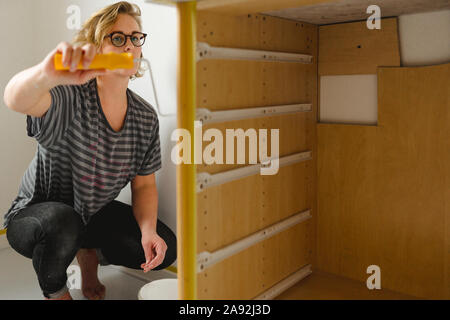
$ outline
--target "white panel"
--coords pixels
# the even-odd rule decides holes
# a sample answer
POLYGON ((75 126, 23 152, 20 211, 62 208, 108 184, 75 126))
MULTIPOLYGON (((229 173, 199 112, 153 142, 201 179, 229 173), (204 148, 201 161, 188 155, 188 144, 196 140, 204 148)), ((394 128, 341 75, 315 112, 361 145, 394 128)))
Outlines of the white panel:
POLYGON ((320 109, 319 118, 320 122, 337 123, 363 124, 368 125, 377 125, 377 75, 369 75, 347 75, 325 76, 320 76, 320 109))
POLYGON ((428 65, 445 63, 450 61, 450 10, 418 14, 404 15, 400 16, 398 21, 401 59, 402 66, 411 66, 428 65))

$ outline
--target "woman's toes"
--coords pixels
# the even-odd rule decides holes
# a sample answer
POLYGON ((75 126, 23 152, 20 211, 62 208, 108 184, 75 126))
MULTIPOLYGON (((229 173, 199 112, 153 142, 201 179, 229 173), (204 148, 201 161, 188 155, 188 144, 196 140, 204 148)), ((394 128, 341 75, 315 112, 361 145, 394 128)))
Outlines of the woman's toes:
POLYGON ((88 289, 86 288, 82 290, 83 295, 89 300, 95 300, 95 297, 96 295, 94 290, 90 288, 88 289))
POLYGON ((85 288, 82 290, 83 294, 87 299, 92 300, 104 300, 105 296, 105 292, 106 290, 105 286, 100 283, 98 283, 98 285, 94 287, 86 288, 85 288))
POLYGON ((105 286, 100 284, 97 288, 96 290, 96 294, 97 294, 100 300, 104 300, 105 296, 105 292, 106 290, 105 286))

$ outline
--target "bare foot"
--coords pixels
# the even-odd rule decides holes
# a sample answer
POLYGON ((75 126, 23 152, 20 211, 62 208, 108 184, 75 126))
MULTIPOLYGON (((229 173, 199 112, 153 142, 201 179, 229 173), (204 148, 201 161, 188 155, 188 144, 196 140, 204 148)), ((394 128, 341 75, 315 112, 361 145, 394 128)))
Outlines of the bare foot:
POLYGON ((62 296, 58 298, 46 298, 45 296, 45 300, 73 300, 71 296, 69 291, 67 291, 67 293, 62 296))
POLYGON ((105 287, 99 280, 97 275, 98 265, 98 260, 97 255, 95 249, 80 249, 77 254, 77 260, 80 266, 81 271, 82 275, 82 292, 84 296, 90 300, 103 300, 105 297, 105 287))

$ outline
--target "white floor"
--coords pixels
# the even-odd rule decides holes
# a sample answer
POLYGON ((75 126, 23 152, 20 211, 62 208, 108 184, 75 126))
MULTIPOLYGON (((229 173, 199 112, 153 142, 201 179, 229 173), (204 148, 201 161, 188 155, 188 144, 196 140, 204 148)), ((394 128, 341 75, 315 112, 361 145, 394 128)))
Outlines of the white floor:
MULTIPOLYGON (((37 278, 30 259, 22 256, 9 247, 0 249, 0 300, 43 300, 44 298, 38 284, 37 278)), ((138 292, 143 285, 154 280, 165 278, 176 278, 176 274, 165 270, 145 272, 112 265, 110 266, 99 266, 99 280, 106 286, 106 295, 105 300, 137 300, 138 292)), ((71 289, 70 292, 73 298, 77 300, 86 300, 79 289, 71 289)), ((76 258, 72 264, 77 265, 76 258)))

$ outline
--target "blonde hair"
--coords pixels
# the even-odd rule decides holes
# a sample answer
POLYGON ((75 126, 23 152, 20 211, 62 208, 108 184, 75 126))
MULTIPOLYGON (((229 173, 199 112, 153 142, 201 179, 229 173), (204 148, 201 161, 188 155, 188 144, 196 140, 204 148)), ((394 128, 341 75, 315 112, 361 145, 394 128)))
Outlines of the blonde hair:
MULTIPOLYGON (((107 35, 109 30, 116 22, 119 14, 127 14, 134 18, 141 30, 142 30, 141 15, 141 9, 135 4, 130 3, 126 1, 121 1, 101 9, 93 14, 83 25, 80 31, 76 35, 72 41, 72 44, 81 46, 90 43, 95 45, 98 50, 101 47, 104 39, 107 35)), ((130 77, 132 79, 143 76, 145 71, 141 67, 140 63, 136 74, 130 77)), ((141 52, 141 57, 143 56, 141 52)))

